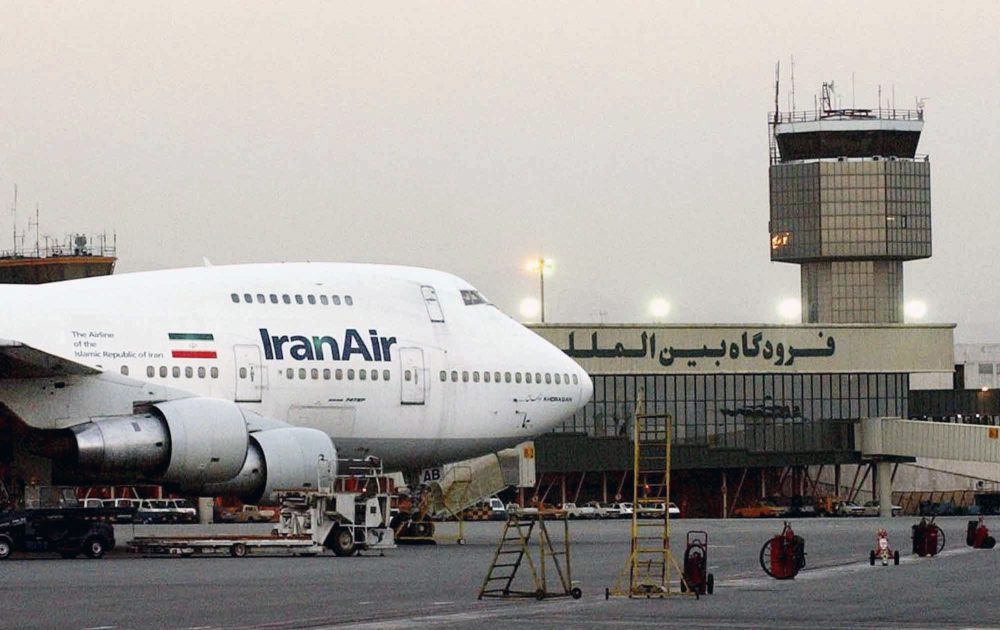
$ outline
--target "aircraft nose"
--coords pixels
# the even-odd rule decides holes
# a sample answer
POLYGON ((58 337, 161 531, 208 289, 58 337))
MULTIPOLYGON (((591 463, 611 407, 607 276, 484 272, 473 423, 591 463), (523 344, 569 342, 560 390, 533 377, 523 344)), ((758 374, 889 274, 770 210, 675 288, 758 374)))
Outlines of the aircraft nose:
POLYGON ((581 381, 581 407, 590 401, 593 395, 594 389, 593 381, 586 371, 578 367, 581 381))

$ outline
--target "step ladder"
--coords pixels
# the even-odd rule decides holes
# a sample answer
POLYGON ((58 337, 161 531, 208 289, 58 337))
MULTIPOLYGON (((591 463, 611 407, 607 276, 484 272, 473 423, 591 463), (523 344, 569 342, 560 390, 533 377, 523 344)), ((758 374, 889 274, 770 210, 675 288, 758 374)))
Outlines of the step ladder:
POLYGON ((539 600, 554 597, 570 596, 578 600, 582 595, 581 589, 572 582, 571 573, 568 517, 565 511, 546 511, 534 513, 514 511, 508 517, 488 571, 477 598, 525 598, 532 597, 539 600), (546 519, 563 521, 563 536, 561 545, 551 537, 546 523, 546 519), (514 588, 519 571, 526 565, 531 575, 531 583, 528 588, 514 588), (547 576, 547 565, 553 565, 558 578, 556 590, 549 590, 547 576), (532 555, 532 536, 537 537, 538 561, 532 555))
POLYGON ((633 422, 633 511, 632 515, 630 555, 626 565, 619 575, 614 587, 605 591, 606 598, 613 595, 634 598, 664 597, 694 594, 689 587, 674 591, 672 585, 674 574, 682 583, 683 573, 672 554, 670 544, 669 500, 672 417, 667 414, 646 414, 640 393, 633 422))

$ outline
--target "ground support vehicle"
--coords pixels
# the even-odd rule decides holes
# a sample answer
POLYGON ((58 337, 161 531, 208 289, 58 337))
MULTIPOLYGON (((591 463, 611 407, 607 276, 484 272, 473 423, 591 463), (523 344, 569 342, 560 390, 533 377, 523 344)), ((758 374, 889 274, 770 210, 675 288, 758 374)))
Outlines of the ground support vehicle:
POLYGON ((0 515, 0 560, 8 558, 14 551, 59 553, 63 558, 72 558, 82 554, 93 559, 100 558, 115 546, 114 529, 105 521, 115 519, 121 510, 97 508, 72 508, 54 509, 44 508, 10 512, 0 515))
POLYGON ((708 544, 708 535, 706 531, 689 531, 687 535, 687 542, 684 554, 683 577, 680 585, 682 592, 688 588, 699 595, 714 593, 714 575, 708 572, 707 554, 708 544))
MULTIPOLYGON (((364 475, 324 476, 321 472, 317 489, 294 489, 278 491, 275 495, 280 502, 280 520, 270 536, 178 536, 138 537, 128 542, 130 551, 146 555, 163 555, 228 554, 234 557, 242 557, 252 553, 283 552, 295 555, 315 555, 329 549, 339 556, 347 556, 363 551, 382 551, 395 547, 393 532, 389 525, 389 487, 380 467, 370 466, 364 475)), ((356 465, 351 470, 360 470, 356 465)))
POLYGON ((979 516, 978 521, 968 521, 967 536, 966 541, 968 546, 978 549, 992 549, 996 544, 996 539, 990 535, 989 530, 985 525, 983 516, 979 516))
POLYGON ((891 559, 894 565, 899 565, 899 554, 898 550, 892 550, 889 544, 887 531, 884 529, 879 529, 877 533, 876 544, 875 548, 870 551, 869 557, 870 565, 874 566, 877 558, 881 560, 882 566, 887 566, 891 559))
POLYGON ((922 518, 918 524, 912 526, 912 543, 913 553, 921 557, 935 556, 942 551, 945 545, 945 535, 941 528, 935 524, 933 518, 928 522, 926 518, 922 518))
POLYGON ((789 524, 785 522, 782 532, 765 542, 761 549, 759 560, 761 566, 767 575, 776 579, 793 579, 805 565, 804 539, 796 535, 789 524))

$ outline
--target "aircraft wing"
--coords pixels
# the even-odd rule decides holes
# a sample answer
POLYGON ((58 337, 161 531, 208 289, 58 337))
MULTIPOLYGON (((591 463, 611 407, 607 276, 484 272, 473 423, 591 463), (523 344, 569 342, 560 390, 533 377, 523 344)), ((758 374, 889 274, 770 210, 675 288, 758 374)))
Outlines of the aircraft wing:
POLYGON ((0 379, 15 379, 38 378, 71 375, 90 375, 102 373, 101 371, 65 358, 51 354, 15 340, 0 339, 0 379))

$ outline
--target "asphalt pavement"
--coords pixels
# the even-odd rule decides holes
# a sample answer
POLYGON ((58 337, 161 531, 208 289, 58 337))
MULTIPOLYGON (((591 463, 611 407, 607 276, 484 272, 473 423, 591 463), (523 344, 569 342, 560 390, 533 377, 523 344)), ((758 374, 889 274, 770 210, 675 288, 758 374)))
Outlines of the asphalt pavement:
MULTIPOLYGON (((705 530, 709 537, 709 567, 715 578, 715 595, 699 598, 648 599, 605 598, 605 589, 613 586, 629 555, 629 521, 574 521, 571 525, 572 576, 584 592, 582 599, 476 600, 502 528, 501 523, 467 523, 465 545, 401 546, 380 556, 350 557, 142 558, 117 550, 102 560, 62 560, 58 556, 20 555, 0 564, 0 628, 139 628, 247 628, 264 629, 337 627, 380 628, 463 627, 483 623, 537 627, 640 627, 651 626, 732 628, 753 627, 787 628, 886 627, 925 628, 1000 627, 1000 550, 974 550, 965 546, 966 518, 937 519, 948 539, 941 556, 921 559, 910 553, 910 528, 916 517, 805 519, 791 522, 806 542, 807 566, 794 580, 778 581, 765 576, 757 561, 762 544, 782 528, 776 520, 673 520, 673 547, 681 557, 687 530, 705 530), (879 527, 888 529, 891 544, 902 552, 900 566, 869 566, 868 555, 879 527)), ((116 532, 120 545, 134 535, 204 532, 204 526, 118 526, 116 532)), ((216 526, 210 531, 263 533, 271 526, 216 526)), ((442 524, 439 533, 454 533, 455 524, 442 524)), ((1000 532, 1000 517, 989 524, 1000 532)))

